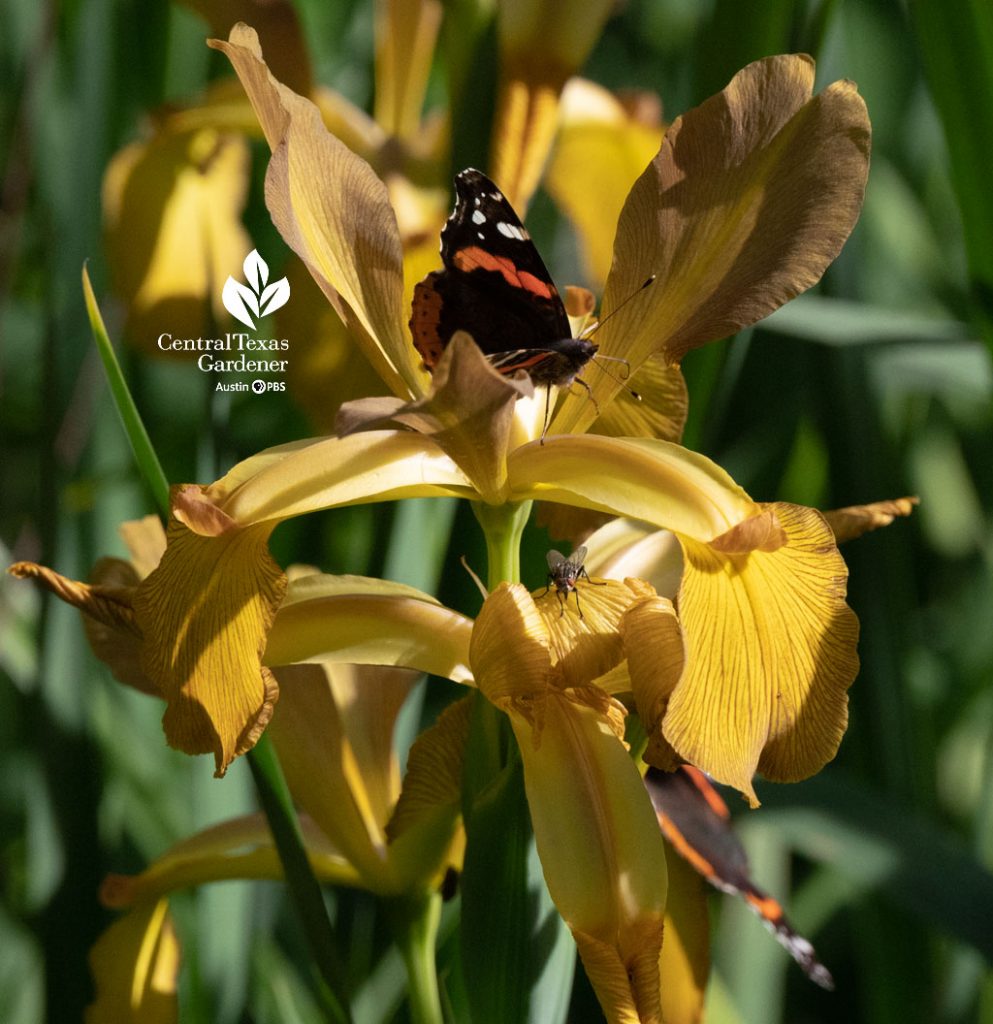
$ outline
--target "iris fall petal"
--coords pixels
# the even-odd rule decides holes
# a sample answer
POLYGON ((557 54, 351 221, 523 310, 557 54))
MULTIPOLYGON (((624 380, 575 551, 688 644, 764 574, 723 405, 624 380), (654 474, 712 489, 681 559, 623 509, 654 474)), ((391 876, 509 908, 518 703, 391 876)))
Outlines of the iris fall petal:
POLYGON ((269 525, 245 529, 232 528, 215 537, 202 537, 174 519, 168 531, 168 547, 157 569, 139 585, 134 597, 135 619, 144 639, 142 661, 146 674, 157 683, 168 704, 162 723, 169 743, 188 753, 213 753, 217 775, 223 775, 232 759, 253 746, 272 714, 279 690, 269 669, 260 664, 265 639, 285 589, 285 577, 268 553, 269 525))
POLYGON ((677 605, 686 642, 686 671, 670 697, 663 723, 663 736, 684 759, 740 790, 754 806, 757 802, 751 780, 757 770, 773 781, 796 781, 812 775, 834 756, 847 723, 847 688, 856 676, 858 621, 845 602, 847 571, 829 528, 820 513, 797 506, 778 504, 772 507, 787 542, 772 550, 726 553, 682 537, 685 567, 677 605))

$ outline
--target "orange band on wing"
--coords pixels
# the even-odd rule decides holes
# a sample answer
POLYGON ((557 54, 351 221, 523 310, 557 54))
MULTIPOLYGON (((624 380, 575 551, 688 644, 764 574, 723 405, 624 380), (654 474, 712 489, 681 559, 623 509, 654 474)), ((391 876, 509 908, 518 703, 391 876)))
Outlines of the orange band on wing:
POLYGON ((508 284, 515 287, 520 287, 533 294, 546 299, 553 299, 558 294, 553 286, 530 273, 518 270, 510 258, 495 256, 478 246, 471 246, 457 251, 454 255, 453 262, 456 268, 465 272, 481 269, 500 273, 508 284))
POLYGON ((442 297, 433 287, 433 273, 415 286, 412 305, 412 313, 409 323, 415 347, 422 357, 425 369, 432 370, 441 357, 444 347, 438 332, 442 310, 442 297))
POLYGON ((727 821, 730 817, 730 812, 725 802, 701 770, 691 765, 683 765, 682 769, 686 775, 693 783, 714 813, 727 821))
POLYGON ((756 892, 745 892, 744 896, 747 901, 758 913, 763 919, 773 923, 781 921, 784 915, 780 903, 772 897, 756 892))
POLYGON ((694 867, 696 871, 710 881, 717 877, 713 865, 686 840, 682 833, 668 816, 661 812, 656 812, 660 827, 664 836, 677 851, 682 856, 694 867))

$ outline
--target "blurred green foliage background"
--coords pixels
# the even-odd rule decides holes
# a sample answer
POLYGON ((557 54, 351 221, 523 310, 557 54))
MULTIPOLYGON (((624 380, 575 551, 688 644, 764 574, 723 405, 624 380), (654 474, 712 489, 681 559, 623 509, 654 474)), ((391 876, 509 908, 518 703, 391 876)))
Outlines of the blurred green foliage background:
MULTIPOLYGON (((686 358, 692 413, 685 442, 722 464, 752 495, 829 508, 909 494, 921 496, 917 515, 847 546, 851 602, 862 622, 862 672, 851 692, 851 725, 837 760, 807 784, 761 788, 762 811, 737 817, 759 882, 782 899, 838 982, 834 995, 811 986, 743 906, 714 895, 715 963, 708 1018, 713 1024, 857 1021, 885 1024, 993 1022, 993 232, 993 8, 983 0, 763 0, 628 0, 611 20, 583 73, 611 88, 646 87, 662 95, 667 120, 721 88, 740 66, 766 54, 802 50, 818 58, 818 87, 843 76, 857 81, 875 126, 872 171, 861 223, 821 286, 755 328, 686 358)), ((150 109, 193 101, 211 79, 230 72, 203 44, 207 24, 185 6, 122 0, 54 4, 4 0, 0 14, 0 387, 0 544, 5 559, 33 558, 80 579, 102 553, 124 554, 116 524, 152 510, 113 412, 87 327, 78 275, 85 259, 100 296, 108 281, 101 236, 101 179, 112 153, 141 134, 150 109)), ((7 579, 0 590, 0 865, 0 1021, 77 1020, 91 996, 86 951, 111 917, 96 901, 106 871, 134 871, 192 829, 252 806, 250 778, 240 761, 221 784, 209 767, 165 748, 157 703, 118 686, 87 649, 75 612, 7 579)), ((182 1021, 310 1021, 317 1013, 293 958, 300 944, 279 886, 226 883, 175 901, 185 948, 182 1021)), ((457 556, 482 564, 481 543, 469 510, 412 503, 400 508, 344 509, 285 526, 275 539, 281 561, 303 558, 327 571, 383 575, 437 590, 442 600, 471 613, 478 605, 457 556), (425 539, 415 548, 400 542, 413 528, 425 539)), ((290 396, 214 395, 192 362, 165 364, 124 352, 129 381, 171 481, 210 480, 242 455, 313 432, 290 396)), ((317 77, 368 108, 372 89, 372 9, 366 0, 296 0, 317 77)), ((356 895, 336 905, 356 978, 376 971, 362 998, 370 1020, 390 1020, 402 982, 371 901, 356 895)), ((531 223, 560 283, 578 267, 571 230, 539 196, 531 223)), ((260 200, 263 154, 258 146, 246 225, 280 272, 285 254, 260 200)), ((458 161, 486 163, 470 102, 456 127, 458 161)), ((569 1018, 576 1024, 601 1018, 581 980, 569 1018)), ((527 582, 542 584, 545 545, 539 536, 526 563, 527 582)), ((110 332, 119 337, 122 316, 105 296, 110 332)))

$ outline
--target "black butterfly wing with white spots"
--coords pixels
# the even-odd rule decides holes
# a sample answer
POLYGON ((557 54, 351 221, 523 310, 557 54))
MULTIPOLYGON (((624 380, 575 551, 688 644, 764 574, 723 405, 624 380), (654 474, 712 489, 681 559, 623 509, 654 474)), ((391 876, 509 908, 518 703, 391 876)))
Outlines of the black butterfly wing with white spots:
POLYGON ((506 351, 511 348, 543 347, 549 343, 571 337, 571 330, 561 298, 529 234, 510 204, 492 181, 478 170, 467 169, 455 176, 456 206, 441 235, 443 262, 469 289, 486 298, 494 327, 492 348, 478 337, 477 342, 485 352, 506 351), (509 330, 499 333, 505 322, 509 330))
POLYGON ((469 168, 456 176, 456 206, 441 235, 441 254, 445 269, 431 273, 415 288, 410 324, 414 343, 429 370, 436 365, 453 334, 460 329, 468 332, 496 369, 507 376, 523 369, 538 385, 566 385, 595 354, 596 346, 584 339, 573 338, 564 306, 547 270, 519 217, 493 182, 481 172, 469 168))

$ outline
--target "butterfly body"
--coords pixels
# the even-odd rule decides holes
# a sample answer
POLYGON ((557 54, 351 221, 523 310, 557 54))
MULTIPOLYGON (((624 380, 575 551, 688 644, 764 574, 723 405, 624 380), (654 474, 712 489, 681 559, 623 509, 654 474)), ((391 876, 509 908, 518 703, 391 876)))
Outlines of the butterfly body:
POLYGON ((456 206, 441 234, 442 270, 432 272, 415 287, 410 325, 415 346, 428 370, 434 368, 456 330, 467 331, 496 369, 507 376, 524 369, 536 385, 568 386, 597 351, 596 345, 586 339, 573 337, 563 302, 526 229, 511 206, 493 182, 481 172, 469 168, 456 176, 456 206))

